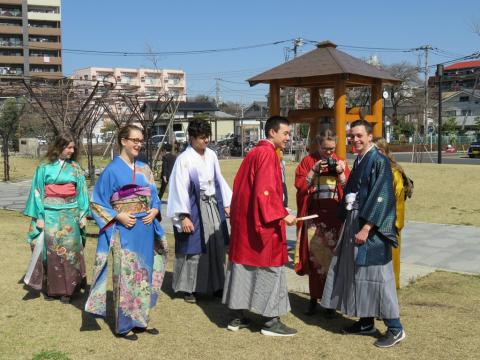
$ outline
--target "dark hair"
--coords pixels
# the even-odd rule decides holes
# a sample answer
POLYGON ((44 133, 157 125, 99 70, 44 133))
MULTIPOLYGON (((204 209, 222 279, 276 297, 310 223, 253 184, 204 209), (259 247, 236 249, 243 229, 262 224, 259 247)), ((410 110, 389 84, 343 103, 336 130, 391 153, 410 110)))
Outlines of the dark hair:
MULTIPOLYGON (((47 160, 52 163, 59 159, 60 155, 67 146, 72 142, 76 145, 75 141, 73 136, 67 133, 61 133, 56 136, 54 142, 50 145, 46 154, 47 160)), ((70 159, 77 162, 78 155, 77 148, 72 155, 70 159)))
POLYGON ((326 130, 321 132, 321 133, 316 136, 316 140, 318 145, 321 145, 325 140, 334 141, 336 142, 336 135, 334 131, 330 129, 326 129, 326 130))
POLYGON ((163 149, 168 152, 172 151, 172 145, 170 143, 166 143, 163 145, 163 149))
POLYGON ((187 130, 189 137, 194 137, 196 138, 202 136, 206 136, 210 137, 212 133, 210 124, 208 121, 200 119, 194 119, 189 122, 187 130))
POLYGON ((281 124, 289 125, 290 124, 287 118, 286 118, 282 116, 275 115, 277 116, 272 116, 266 121, 264 129, 264 133, 266 138, 269 138, 269 133, 272 128, 276 133, 279 129, 281 124))
POLYGON ((373 127, 371 123, 363 119, 359 119, 352 122, 350 126, 351 129, 358 126, 364 126, 365 129, 368 135, 372 134, 373 130, 373 127))
POLYGON ((131 131, 135 131, 135 130, 139 131, 143 134, 143 129, 136 125, 132 124, 128 124, 121 127, 118 132, 117 139, 117 143, 118 145, 120 150, 121 150, 123 146, 121 142, 122 139, 125 139, 129 137, 131 131))

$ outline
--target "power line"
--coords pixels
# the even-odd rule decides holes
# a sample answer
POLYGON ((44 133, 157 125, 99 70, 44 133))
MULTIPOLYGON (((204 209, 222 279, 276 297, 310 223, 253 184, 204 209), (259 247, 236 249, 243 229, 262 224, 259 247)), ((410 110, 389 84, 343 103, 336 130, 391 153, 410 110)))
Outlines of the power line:
POLYGON ((204 54, 224 52, 228 52, 251 49, 259 48, 277 45, 286 43, 292 41, 291 39, 278 41, 265 43, 251 45, 232 47, 226 48, 210 49, 196 50, 174 51, 152 52, 142 52, 120 51, 97 50, 79 49, 74 49, 64 48, 63 51, 65 53, 70 53, 80 55, 92 55, 115 56, 176 56, 187 55, 204 54))

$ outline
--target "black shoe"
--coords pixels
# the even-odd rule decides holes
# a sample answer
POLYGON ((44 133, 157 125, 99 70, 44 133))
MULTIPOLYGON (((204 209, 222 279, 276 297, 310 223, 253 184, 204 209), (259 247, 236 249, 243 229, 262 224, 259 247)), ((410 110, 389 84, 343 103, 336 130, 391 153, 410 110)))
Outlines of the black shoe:
POLYGON ((152 335, 157 335, 159 334, 159 330, 155 328, 134 328, 132 331, 135 333, 146 333, 152 335))
POLYGON ((238 318, 231 320, 228 324, 227 329, 231 331, 237 331, 241 329, 247 328, 249 327, 251 323, 250 320, 244 317, 242 318, 238 318))
POLYGON ((52 301, 56 300, 56 298, 48 295, 47 293, 43 293, 44 300, 47 301, 52 301))
POLYGON ((116 336, 123 339, 131 341, 135 341, 138 340, 138 336, 136 334, 131 331, 129 333, 123 334, 117 334, 116 336))
POLYGON ((335 309, 328 309, 324 308, 322 312, 322 315, 324 318, 329 320, 334 319, 337 317, 337 313, 335 309))
POLYGON ((185 293, 184 298, 185 302, 190 303, 196 303, 197 301, 197 300, 194 294, 190 293, 185 293))
POLYGON ((313 298, 311 298, 309 304, 308 308, 307 309, 304 313, 304 315, 311 316, 315 314, 316 312, 317 303, 317 299, 313 298))
POLYGON ((80 289, 85 290, 87 289, 87 279, 88 278, 84 277, 81 282, 80 285, 80 289))
POLYGON ((265 326, 261 329, 261 333, 264 335, 269 336, 283 336, 281 337, 293 336, 297 334, 297 330, 289 327, 284 324, 279 320, 274 322, 271 326, 265 326))
POLYGON ((375 346, 382 348, 386 348, 391 347, 400 342, 404 340, 406 337, 405 331, 402 328, 402 330, 395 332, 392 330, 387 330, 387 331, 384 336, 383 336, 374 343, 375 346))
POLYGON ((71 297, 67 296, 62 296, 60 299, 61 303, 65 304, 69 304, 71 300, 71 297))
POLYGON ((369 335, 373 334, 377 331, 374 325, 375 324, 366 324, 360 320, 359 320, 352 325, 343 329, 343 333, 346 335, 369 335))

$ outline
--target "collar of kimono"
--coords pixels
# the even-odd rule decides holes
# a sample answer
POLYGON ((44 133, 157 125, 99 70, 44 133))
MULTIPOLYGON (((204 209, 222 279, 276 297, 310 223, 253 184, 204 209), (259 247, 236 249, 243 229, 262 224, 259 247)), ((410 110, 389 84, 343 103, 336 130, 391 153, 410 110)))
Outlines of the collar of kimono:
POLYGON ((372 150, 375 146, 373 143, 370 147, 362 156, 358 155, 357 158, 357 164, 361 164, 360 163, 368 152, 372 150))

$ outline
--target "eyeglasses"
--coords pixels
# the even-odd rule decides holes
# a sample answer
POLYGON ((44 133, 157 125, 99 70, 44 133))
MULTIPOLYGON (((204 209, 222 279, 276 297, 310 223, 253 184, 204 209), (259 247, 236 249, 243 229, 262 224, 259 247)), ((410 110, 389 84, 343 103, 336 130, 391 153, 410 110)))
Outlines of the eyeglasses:
POLYGON ((322 147, 320 148, 324 151, 334 151, 335 149, 335 147, 322 147))
POLYGON ((142 139, 136 138, 131 138, 127 137, 124 139, 132 141, 134 144, 138 145, 138 144, 142 145, 146 142, 142 139))

